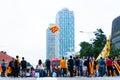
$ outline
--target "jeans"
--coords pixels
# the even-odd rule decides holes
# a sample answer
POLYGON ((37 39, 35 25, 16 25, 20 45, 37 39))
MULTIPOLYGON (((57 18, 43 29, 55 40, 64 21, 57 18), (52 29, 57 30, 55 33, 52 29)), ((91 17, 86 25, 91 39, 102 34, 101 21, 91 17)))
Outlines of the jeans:
POLYGON ((39 77, 44 77, 44 73, 43 70, 39 70, 39 77))
POLYGON ((64 77, 66 73, 66 68, 61 68, 60 74, 61 73, 60 75, 64 77))
POLYGON ((47 75, 47 76, 51 76, 51 72, 50 67, 46 67, 47 75))
POLYGON ((80 68, 80 75, 83 76, 83 69, 81 65, 80 68))
POLYGON ((6 67, 4 66, 2 66, 2 72, 1 76, 4 77, 5 77, 5 75, 6 67))

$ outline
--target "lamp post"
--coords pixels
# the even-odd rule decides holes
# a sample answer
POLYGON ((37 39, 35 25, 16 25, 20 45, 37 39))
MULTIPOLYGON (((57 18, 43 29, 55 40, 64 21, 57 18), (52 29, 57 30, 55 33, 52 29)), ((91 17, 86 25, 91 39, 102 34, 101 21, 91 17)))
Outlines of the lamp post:
POLYGON ((90 41, 93 41, 93 38, 91 38, 91 34, 95 33, 94 32, 90 32, 80 31, 78 32, 88 34, 90 41))

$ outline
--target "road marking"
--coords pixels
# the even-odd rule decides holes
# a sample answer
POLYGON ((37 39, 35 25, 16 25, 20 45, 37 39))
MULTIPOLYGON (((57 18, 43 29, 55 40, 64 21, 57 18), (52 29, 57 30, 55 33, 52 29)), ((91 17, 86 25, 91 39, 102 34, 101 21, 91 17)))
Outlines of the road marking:
POLYGON ((57 78, 51 77, 44 77, 46 78, 42 77, 44 78, 37 78, 37 80, 57 80, 57 78))

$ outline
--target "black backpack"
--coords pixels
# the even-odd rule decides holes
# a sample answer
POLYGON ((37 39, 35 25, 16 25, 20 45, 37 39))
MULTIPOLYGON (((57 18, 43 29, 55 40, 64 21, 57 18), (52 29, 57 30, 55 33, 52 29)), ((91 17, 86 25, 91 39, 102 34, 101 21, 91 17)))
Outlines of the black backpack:
POLYGON ((83 64, 85 65, 83 66, 88 66, 88 61, 86 59, 83 64))
POLYGON ((79 59, 75 60, 75 65, 78 66, 79 66, 80 61, 78 60, 79 59))
POLYGON ((22 63, 21 64, 22 68, 26 68, 26 61, 24 60, 20 62, 22 63))

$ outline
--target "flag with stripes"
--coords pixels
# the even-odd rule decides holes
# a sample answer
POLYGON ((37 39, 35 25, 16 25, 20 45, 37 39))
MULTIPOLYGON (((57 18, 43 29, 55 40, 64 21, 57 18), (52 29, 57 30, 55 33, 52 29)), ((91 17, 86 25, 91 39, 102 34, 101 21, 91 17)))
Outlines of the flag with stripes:
POLYGON ((119 64, 115 61, 114 60, 113 64, 115 68, 116 68, 120 75, 120 68, 119 64))
POLYGON ((54 25, 52 26, 49 27, 49 28, 52 32, 53 33, 57 33, 59 30, 58 26, 54 25))

